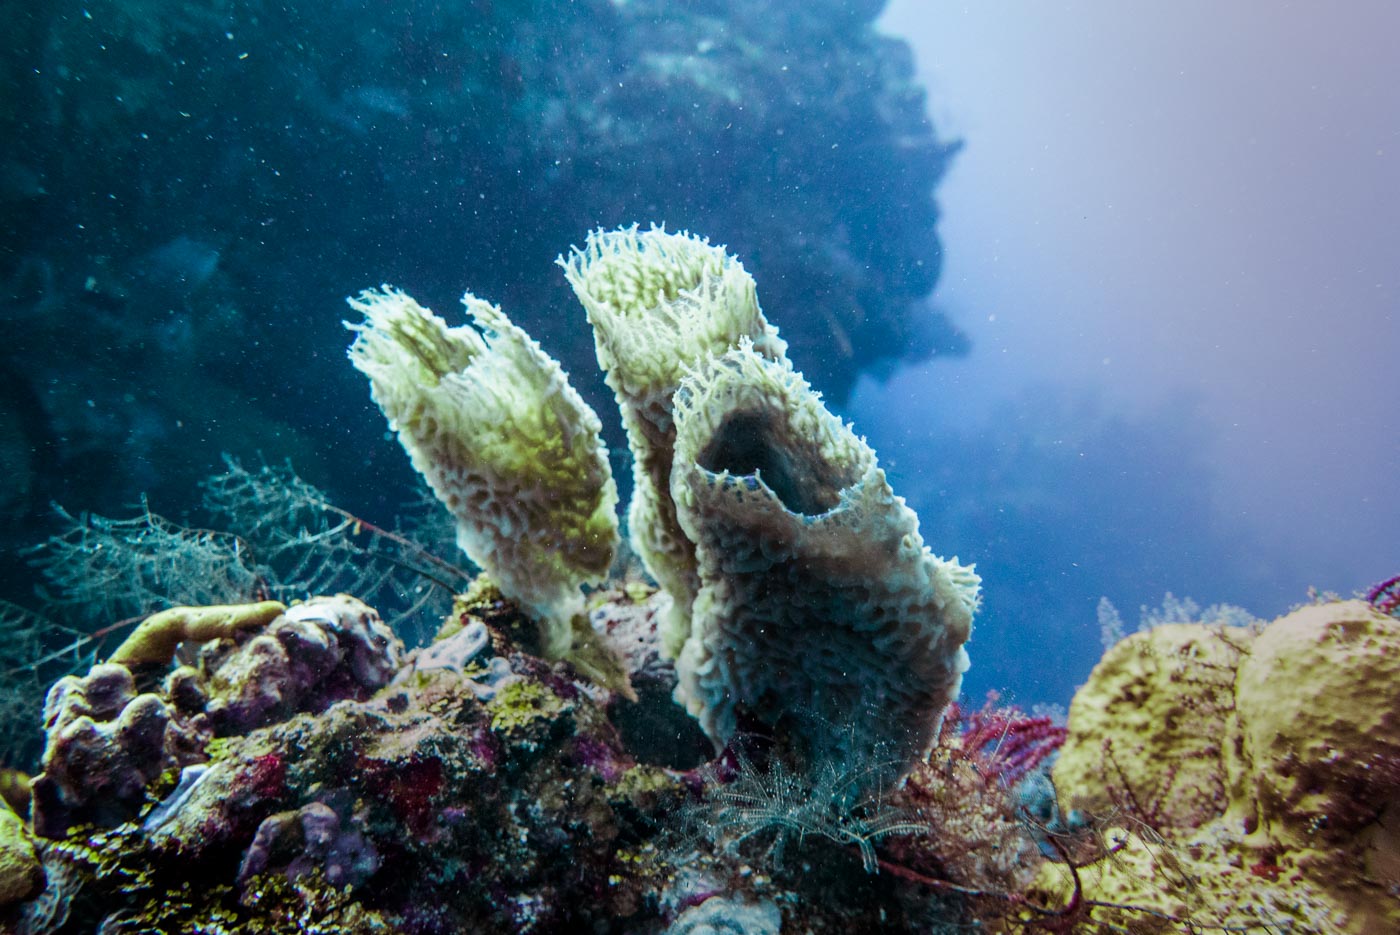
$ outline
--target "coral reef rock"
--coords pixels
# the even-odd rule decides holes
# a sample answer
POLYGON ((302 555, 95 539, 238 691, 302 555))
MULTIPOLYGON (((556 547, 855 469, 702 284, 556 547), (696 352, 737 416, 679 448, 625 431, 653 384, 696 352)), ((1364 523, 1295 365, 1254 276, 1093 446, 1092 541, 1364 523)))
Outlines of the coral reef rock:
POLYGON ((1106 833, 1117 842, 1114 853, 1079 874, 1085 898, 1152 911, 1097 908, 1094 915, 1140 932, 1173 931, 1185 924, 1382 935, 1400 929, 1400 719, 1400 622, 1359 600, 1308 605, 1263 627, 1172 624, 1134 635, 1110 649, 1075 699, 1070 711, 1069 736, 1052 775, 1063 802, 1122 826, 1106 833))
MULTIPOLYGON (((84 677, 68 676, 53 685, 45 704, 46 743, 41 774, 33 780, 33 825, 38 834, 55 838, 77 822, 109 827, 130 819, 145 801, 147 785, 162 775, 204 762, 209 740, 242 734, 299 712, 318 712, 343 699, 365 698, 387 683, 399 667, 403 646, 372 609, 350 596, 318 597, 287 609, 262 628, 235 628, 227 635, 201 643, 193 665, 179 665, 164 678, 161 691, 137 693, 133 670, 112 661, 96 666, 84 677)), ((140 671, 151 666, 147 653, 141 653, 140 671)), ((196 616, 195 609, 179 609, 186 618, 196 616)), ((119 650, 116 658, 132 658, 132 653, 119 650)), ((178 643, 168 642, 166 651, 173 653, 178 643)))
POLYGON ((181 647, 168 675, 144 694, 126 668, 105 663, 54 688, 53 726, 91 723, 104 740, 93 747, 64 746, 65 728, 51 735, 54 767, 68 767, 63 796, 53 794, 57 774, 37 780, 33 799, 43 838, 31 838, 20 820, 0 821, 0 867, 14 867, 0 924, 25 933, 241 931, 335 933, 636 933, 917 932, 1015 919, 1019 889, 1042 859, 1034 838, 1016 817, 1016 796, 970 758, 949 730, 904 787, 855 798, 847 775, 823 784, 758 752, 686 770, 657 762, 680 751, 667 738, 686 718, 668 696, 675 677, 660 654, 657 622, 667 599, 645 585, 621 585, 593 594, 591 616, 601 638, 617 644, 642 689, 636 702, 589 682, 574 665, 525 653, 511 634, 531 634, 531 618, 480 581, 459 602, 433 645, 401 656, 365 606, 343 596, 295 605, 264 627, 181 647), (118 742, 132 709, 166 728, 118 742), (270 646, 298 639, 295 664, 268 665, 270 646), (94 795, 124 782, 119 807, 100 808, 94 795), (242 716, 211 717, 218 700, 242 716), (95 768, 77 770, 79 749, 95 768), (353 645, 373 651, 357 660, 353 645))

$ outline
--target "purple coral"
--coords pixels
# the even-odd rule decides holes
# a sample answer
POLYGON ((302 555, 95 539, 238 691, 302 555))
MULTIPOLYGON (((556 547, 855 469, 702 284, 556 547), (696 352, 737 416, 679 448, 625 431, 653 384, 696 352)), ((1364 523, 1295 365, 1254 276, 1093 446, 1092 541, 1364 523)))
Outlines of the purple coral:
POLYGON ((346 594, 332 597, 318 597, 292 607, 266 629, 220 663, 213 677, 213 697, 206 709, 221 735, 240 734, 302 711, 319 711, 344 698, 363 698, 387 684, 399 667, 402 645, 372 609, 346 594))
POLYGON ((359 886, 378 870, 382 859, 354 820, 347 826, 330 806, 320 802, 312 802, 296 810, 274 814, 261 822, 241 864, 237 878, 239 885, 245 885, 256 875, 279 868, 288 879, 296 880, 318 869, 322 871, 327 882, 334 888, 359 886))
POLYGON ((45 704, 46 747, 42 760, 44 772, 33 781, 33 827, 40 836, 59 837, 72 823, 84 821, 115 825, 132 817, 144 800, 144 787, 174 762, 166 749, 166 730, 172 715, 160 697, 152 694, 137 695, 130 671, 116 664, 98 665, 85 677, 67 676, 52 687, 45 704))
POLYGON ((1400 615, 1400 575, 1396 575, 1373 586, 1366 594, 1366 600, 1373 608, 1382 613, 1393 616, 1400 615))
MULTIPOLYGON (((259 632, 205 642, 197 666, 181 666, 167 677, 163 693, 138 694, 130 669, 114 662, 98 665, 85 677, 67 676, 52 687, 45 705, 46 751, 32 789, 35 832, 54 838, 81 821, 111 827, 133 818, 146 800, 147 786, 169 769, 202 763, 211 737, 244 734, 300 712, 318 712, 343 699, 365 699, 389 682, 401 663, 402 645, 370 607, 347 595, 315 598, 290 608, 259 632)), ((278 795, 286 767, 279 757, 255 759, 254 791, 265 799, 278 795)))

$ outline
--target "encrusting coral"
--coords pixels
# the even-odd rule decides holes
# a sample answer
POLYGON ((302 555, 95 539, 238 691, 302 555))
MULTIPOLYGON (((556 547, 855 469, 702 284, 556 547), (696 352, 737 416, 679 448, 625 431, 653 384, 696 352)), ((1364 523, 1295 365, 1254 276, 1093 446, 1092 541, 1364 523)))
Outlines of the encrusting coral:
POLYGON ((677 663, 683 700, 720 747, 734 735, 741 709, 800 745, 804 759, 841 765, 879 764, 866 772, 863 785, 895 780, 927 753, 936 738, 945 708, 955 699, 968 661, 964 648, 978 601, 978 578, 971 568, 938 558, 923 544, 914 512, 894 495, 869 446, 828 410, 789 363, 767 360, 742 338, 739 347, 690 370, 675 398, 676 442, 671 492, 681 527, 696 549, 701 587, 693 605, 691 632, 677 663))
POLYGON ((52 687, 46 700, 44 726, 47 736, 41 773, 32 784, 34 829, 41 835, 58 835, 74 823, 116 824, 131 817, 144 799, 146 785, 178 763, 178 751, 189 747, 183 731, 168 731, 173 713, 163 698, 153 693, 137 694, 131 672, 117 663, 95 666, 85 677, 67 676, 52 687))
POLYGON ((1063 801, 1120 827, 1107 831, 1113 853, 1080 875, 1084 898, 1120 906, 1095 909, 1094 919, 1132 925, 1135 932, 1178 931, 1183 925, 1380 934, 1400 928, 1400 813, 1400 697, 1400 622, 1357 599, 1306 606, 1262 628, 1172 624, 1129 637, 1107 653, 1070 707, 1069 736, 1052 774, 1063 801))
MULTIPOLYGON (((34 829, 41 835, 58 836, 77 823, 113 826, 131 818, 146 802, 147 786, 159 777, 204 763, 206 746, 214 736, 237 736, 302 711, 319 712, 341 699, 364 697, 386 684, 399 668, 402 645, 373 610, 354 598, 342 595, 299 602, 260 626, 193 628, 183 631, 191 644, 200 646, 198 658, 167 673, 156 691, 139 691, 135 671, 143 674, 156 662, 150 652, 117 652, 133 667, 114 661, 95 666, 85 677, 68 676, 53 685, 45 704, 46 745, 40 774, 32 783, 34 829)), ((167 620, 246 620, 265 618, 268 602, 241 607, 174 608, 164 613, 167 620)), ((177 644, 163 637, 168 670, 177 644)), ((173 627, 163 625, 150 631, 168 635, 173 627)), ((149 649, 156 642, 144 639, 138 644, 149 649)))
POLYGON ((601 440, 599 419, 568 382, 559 365, 496 307, 469 294, 462 300, 474 325, 453 327, 402 292, 386 287, 349 300, 365 316, 362 324, 347 325, 358 333, 349 353, 353 364, 370 378, 373 396, 416 467, 456 520, 458 543, 464 552, 537 619, 546 655, 559 659, 571 649, 575 616, 583 610, 580 585, 600 581, 610 568, 617 544, 616 490, 601 440))
POLYGON ((635 225, 618 230, 590 232, 585 246, 558 260, 593 326, 598 361, 617 400, 633 457, 634 489, 627 516, 633 547, 651 574, 674 599, 670 620, 663 634, 663 649, 674 658, 689 634, 689 610, 699 587, 693 543, 680 531, 670 494, 675 437, 672 398, 689 369, 710 354, 722 354, 747 337, 758 352, 774 360, 784 359, 786 344, 761 314, 754 281, 739 261, 720 247, 687 233, 670 233, 657 227, 641 232, 635 225))
POLYGON ((186 641, 203 642, 221 638, 231 638, 241 629, 261 629, 286 610, 285 605, 277 601, 263 601, 256 604, 195 607, 177 607, 158 612, 145 619, 119 647, 109 661, 130 668, 146 665, 167 665, 179 644, 186 641))

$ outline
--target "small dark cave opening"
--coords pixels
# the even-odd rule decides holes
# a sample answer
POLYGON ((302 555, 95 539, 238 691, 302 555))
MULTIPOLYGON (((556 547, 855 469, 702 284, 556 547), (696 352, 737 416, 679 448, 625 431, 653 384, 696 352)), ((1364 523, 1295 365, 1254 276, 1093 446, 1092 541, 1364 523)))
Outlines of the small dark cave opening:
POLYGON ((714 473, 726 471, 737 476, 759 476, 790 512, 808 515, 822 514, 838 506, 841 486, 832 468, 819 457, 819 452, 807 443, 793 443, 794 434, 785 430, 783 414, 767 409, 748 409, 728 414, 697 459, 700 466, 714 473))

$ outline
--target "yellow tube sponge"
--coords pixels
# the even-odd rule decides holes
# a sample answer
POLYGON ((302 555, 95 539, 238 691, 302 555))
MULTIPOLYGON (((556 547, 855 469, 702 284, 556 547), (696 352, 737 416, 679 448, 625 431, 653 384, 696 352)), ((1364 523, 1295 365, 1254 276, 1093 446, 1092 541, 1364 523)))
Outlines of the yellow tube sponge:
POLYGON ((572 387, 558 364, 495 306, 468 294, 462 300, 475 326, 452 327, 404 293, 385 286, 348 300, 364 317, 350 351, 351 361, 370 378, 373 396, 420 473, 456 519, 458 545, 511 597, 540 622, 544 652, 555 659, 567 654, 571 644, 571 618, 582 609, 581 584, 602 580, 611 565, 617 544, 616 493, 597 416, 572 387))
POLYGON ((938 558, 923 544, 916 515, 893 493, 869 446, 828 410, 791 364, 766 360, 745 340, 738 348, 701 364, 684 380, 676 398, 675 468, 671 488, 680 525, 696 546, 701 586, 693 607, 691 631, 678 660, 679 696, 717 745, 732 737, 740 709, 793 737, 808 756, 843 768, 876 763, 865 781, 896 779, 932 747, 946 707, 956 697, 967 662, 965 650, 981 582, 972 568, 938 558))
POLYGON ((680 532, 669 493, 675 433, 671 399, 688 369, 708 355, 724 353, 746 337, 764 357, 783 360, 786 346, 759 309, 754 281, 738 260, 702 238, 655 228, 641 232, 635 225, 620 230, 591 232, 584 246, 557 260, 586 311, 594 332, 598 360, 618 401, 634 459, 634 494, 628 511, 631 543, 651 574, 674 599, 672 616, 663 631, 664 650, 674 657, 687 635, 689 607, 698 587, 693 547, 680 532))

